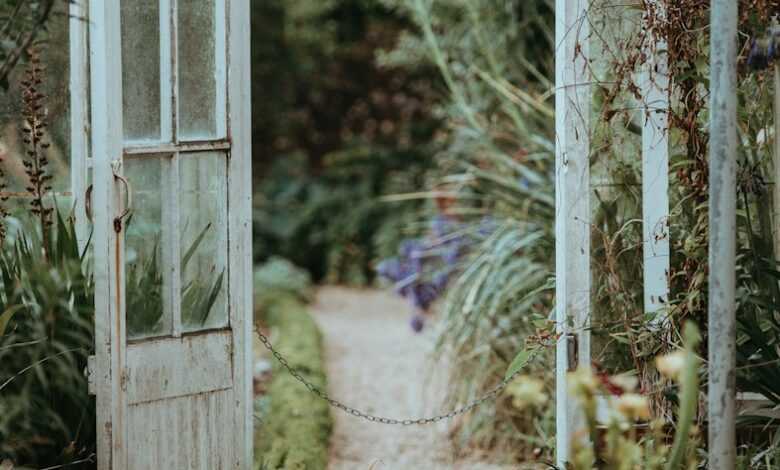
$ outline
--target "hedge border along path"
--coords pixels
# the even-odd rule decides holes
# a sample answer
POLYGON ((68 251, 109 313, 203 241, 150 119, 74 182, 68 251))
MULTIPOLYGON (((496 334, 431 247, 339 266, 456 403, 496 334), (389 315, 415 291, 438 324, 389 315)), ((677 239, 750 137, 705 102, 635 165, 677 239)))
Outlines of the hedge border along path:
MULTIPOLYGON (((318 399, 299 383, 274 359, 272 363, 272 377, 266 393, 270 403, 267 413, 262 416, 262 422, 256 421, 255 444, 256 469, 269 470, 323 470, 327 467, 329 441, 332 428, 332 418, 327 403, 318 399)), ((327 389, 323 352, 322 335, 303 302, 291 295, 283 295, 266 304, 263 315, 271 329, 273 345, 288 359, 290 365, 297 370, 308 380, 323 390, 327 389)))

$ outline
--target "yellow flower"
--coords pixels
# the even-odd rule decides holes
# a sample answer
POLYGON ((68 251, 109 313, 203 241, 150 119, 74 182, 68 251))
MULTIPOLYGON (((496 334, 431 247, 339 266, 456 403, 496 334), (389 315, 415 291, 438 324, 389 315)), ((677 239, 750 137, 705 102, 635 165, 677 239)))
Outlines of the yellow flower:
POLYGON ((579 367, 576 371, 568 373, 569 385, 569 392, 574 395, 584 398, 589 398, 594 396, 598 392, 600 384, 595 376, 589 368, 583 367, 579 367))
POLYGON ((622 395, 617 399, 615 407, 625 417, 632 420, 648 420, 650 417, 649 403, 646 397, 633 393, 627 393, 622 395))
POLYGON ((518 376, 507 388, 507 392, 512 398, 512 405, 519 410, 529 407, 540 407, 547 403, 548 398, 544 390, 544 382, 538 379, 527 376, 518 376))
POLYGON ((672 379, 677 379, 685 364, 685 352, 680 350, 670 354, 662 356, 656 357, 656 367, 661 374, 672 379))
POLYGON ((610 381, 611 383, 618 386, 625 392, 631 392, 637 389, 638 383, 638 378, 634 375, 626 373, 610 377, 610 381))

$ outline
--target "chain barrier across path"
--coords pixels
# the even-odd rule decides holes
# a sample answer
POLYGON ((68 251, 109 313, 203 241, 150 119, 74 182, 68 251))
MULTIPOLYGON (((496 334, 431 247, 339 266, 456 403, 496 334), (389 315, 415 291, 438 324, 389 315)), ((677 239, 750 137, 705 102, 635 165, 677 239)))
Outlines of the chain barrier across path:
POLYGON ((473 400, 462 406, 455 408, 447 413, 424 418, 410 419, 399 419, 376 416, 347 405, 331 397, 325 392, 302 376, 296 369, 292 367, 281 353, 276 350, 268 338, 256 328, 256 333, 263 344, 273 355, 276 359, 293 377, 307 388, 310 392, 326 402, 331 406, 341 410, 351 415, 371 422, 390 425, 410 426, 417 425, 426 425, 453 418, 459 415, 464 414, 483 404, 496 398, 502 390, 506 388, 509 383, 521 373, 521 369, 506 377, 492 389, 478 398, 473 400))

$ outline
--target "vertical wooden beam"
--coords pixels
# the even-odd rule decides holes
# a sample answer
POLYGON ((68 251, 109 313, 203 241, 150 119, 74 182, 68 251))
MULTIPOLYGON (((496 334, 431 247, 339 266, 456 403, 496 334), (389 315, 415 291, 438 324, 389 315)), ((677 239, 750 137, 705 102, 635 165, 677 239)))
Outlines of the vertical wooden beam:
POLYGON ((229 266, 229 294, 230 316, 235 352, 233 366, 235 402, 235 425, 241 440, 234 443, 236 460, 235 469, 252 469, 253 439, 252 353, 253 298, 252 281, 253 264, 252 251, 252 194, 251 145, 250 0, 231 0, 227 2, 228 34, 228 125, 231 147, 228 165, 228 226, 230 241, 229 266))
POLYGON ((91 117, 91 137, 94 178, 93 206, 94 216, 94 243, 96 386, 97 404, 98 454, 99 470, 124 470, 127 466, 127 401, 125 392, 126 382, 126 336, 123 232, 116 233, 114 220, 119 215, 123 188, 115 182, 114 173, 121 170, 123 146, 122 77, 120 11, 119 2, 89 1, 91 117))
POLYGON ((173 141, 174 129, 174 100, 173 95, 175 87, 175 63, 174 56, 176 52, 174 40, 174 33, 177 22, 175 15, 175 0, 159 0, 160 52, 160 142, 169 143, 173 141))
POLYGON ((556 0, 555 22, 556 40, 556 217, 556 328, 560 338, 556 345, 556 460, 559 467, 564 469, 571 456, 571 440, 582 419, 574 400, 569 399, 567 373, 578 365, 586 367, 590 366, 590 337, 587 331, 590 313, 590 172, 589 168, 590 132, 589 120, 591 101, 588 62, 589 23, 587 19, 588 0, 556 0))
POLYGON ((711 37, 710 128, 709 267, 708 346, 709 371, 708 396, 708 442, 709 468, 713 470, 730 470, 735 468, 736 444, 735 434, 736 330, 735 307, 736 261, 736 168, 737 146, 736 118, 737 102, 736 93, 737 28, 738 8, 735 0, 711 0, 711 37))
MULTIPOLYGON (((668 278, 670 258, 668 219, 669 214, 668 186, 669 158, 668 113, 669 106, 668 87, 667 45, 665 41, 654 37, 651 32, 647 31, 648 36, 654 43, 647 46, 648 61, 644 66, 642 83, 645 113, 642 135, 642 198, 643 212, 644 308, 647 315, 655 315, 665 307, 669 294, 668 278)), ((663 8, 661 0, 650 0, 656 4, 657 10, 663 8)), ((659 324, 661 318, 656 318, 654 323, 659 324)))
POLYGON ((227 67, 228 44, 227 29, 228 31, 226 2, 217 0, 215 4, 215 46, 217 52, 215 56, 216 96, 215 118, 216 122, 216 138, 224 138, 227 133, 227 96, 228 92, 227 67))
POLYGON ((69 82, 70 92, 70 129, 71 187, 73 198, 76 234, 80 250, 84 250, 89 239, 90 229, 86 214, 87 164, 89 152, 89 70, 87 45, 88 27, 88 10, 86 0, 72 1, 69 7, 69 50, 70 72, 69 82))

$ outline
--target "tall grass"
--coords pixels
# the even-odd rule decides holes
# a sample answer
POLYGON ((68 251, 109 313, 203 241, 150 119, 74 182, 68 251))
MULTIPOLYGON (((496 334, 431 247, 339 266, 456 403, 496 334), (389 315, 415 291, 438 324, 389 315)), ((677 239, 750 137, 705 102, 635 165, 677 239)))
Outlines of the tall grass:
MULTIPOLYGON (((663 20, 645 3, 627 7, 624 2, 601 0, 592 3, 587 20, 595 33, 581 41, 590 41, 594 99, 586 113, 591 113, 592 247, 594 359, 609 371, 633 369, 665 410, 672 414, 675 393, 658 387, 652 358, 679 343, 683 321, 693 318, 706 332, 707 248, 707 33, 708 8, 696 1, 666 2, 670 16, 663 20), (641 153, 639 143, 644 119, 636 72, 647 60, 641 56, 658 35, 667 39, 672 84, 670 120, 670 229, 672 250, 668 330, 661 333, 650 328, 642 303, 641 153), (642 28, 643 16, 651 27, 642 28)), ((449 2, 433 0, 385 0, 413 17, 419 32, 405 35, 397 48, 379 58, 390 63, 434 63, 442 75, 449 103, 440 111, 448 124, 448 147, 440 154, 441 184, 457 196, 459 218, 472 222, 476 234, 480 218, 490 214, 498 228, 465 260, 445 302, 440 348, 454 353, 459 363, 452 381, 452 400, 472 399, 501 377, 508 363, 525 342, 549 339, 554 251, 554 127, 552 106, 553 2, 480 0, 449 2)), ((751 76, 740 66, 740 155, 738 239, 740 390, 760 391, 776 402, 780 379, 777 375, 778 307, 778 268, 773 247, 774 213, 768 182, 772 179, 771 82, 767 75, 751 76)), ((518 415, 501 399, 495 409, 484 408, 459 424, 463 442, 510 448, 519 454, 530 449, 519 441, 551 452, 551 422, 518 415)), ((758 34, 772 10, 766 0, 748 1, 739 25, 745 37, 758 34)), ((536 360, 546 364, 547 384, 552 385, 550 357, 541 356, 536 360)), ((545 377, 544 367, 535 372, 545 377)))
MULTIPOLYGON (((436 185, 455 196, 456 206, 449 211, 479 243, 462 262, 443 302, 439 350, 456 360, 449 400, 459 402, 475 398, 500 381, 517 351, 541 329, 549 327, 547 319, 552 307, 552 272, 554 264, 554 142, 552 124, 553 111, 550 92, 553 62, 553 2, 545 0, 525 1, 484 0, 464 2, 413 0, 386 3, 404 9, 419 29, 402 37, 397 48, 380 56, 382 62, 413 64, 431 62, 437 66, 446 87, 447 103, 440 111, 447 124, 447 146, 439 157, 440 176, 436 185), (479 230, 486 216, 492 221, 495 231, 479 230)), ((539 416, 515 409, 508 397, 501 397, 495 407, 482 407, 458 423, 456 436, 461 444, 500 447, 506 456, 530 456, 535 448, 550 456, 553 442, 551 410, 539 416)), ((553 385, 551 355, 537 354, 531 373, 544 378, 548 389, 553 385)))
POLYGON ((89 354, 93 349, 93 286, 90 275, 85 272, 85 255, 79 251, 72 223, 58 215, 51 226, 45 247, 40 232, 33 230, 21 235, 0 252, 0 374, 0 460, 7 458, 17 463, 38 468, 90 458, 95 449, 95 400, 89 396, 84 372, 89 354))

